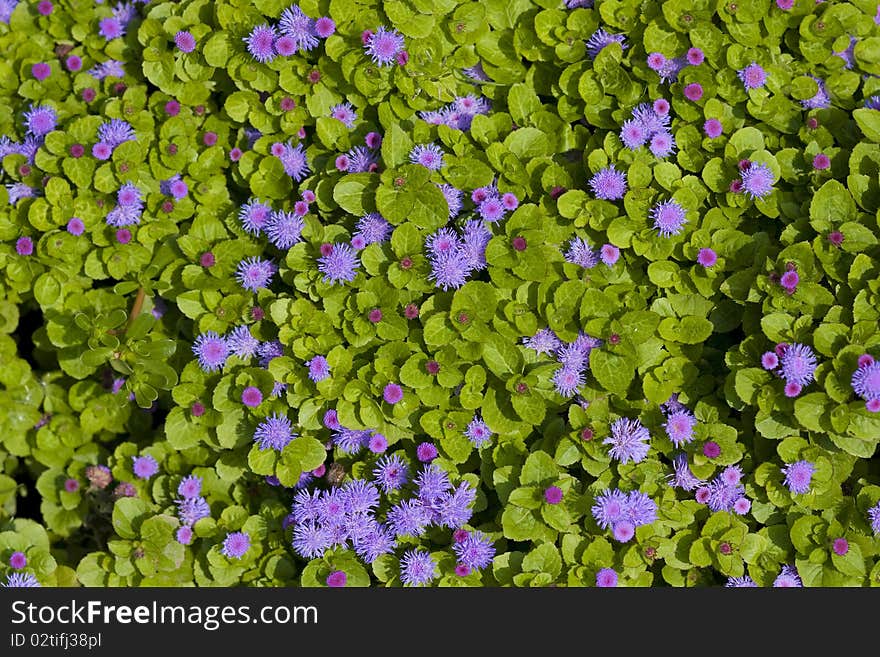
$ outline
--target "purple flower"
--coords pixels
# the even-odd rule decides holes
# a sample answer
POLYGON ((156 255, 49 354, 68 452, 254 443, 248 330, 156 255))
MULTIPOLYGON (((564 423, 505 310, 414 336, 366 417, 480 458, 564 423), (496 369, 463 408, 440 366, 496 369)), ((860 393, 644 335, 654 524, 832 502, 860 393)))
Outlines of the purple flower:
POLYGON ((388 383, 383 390, 383 399, 388 403, 393 405, 399 402, 403 399, 403 390, 397 383, 388 383))
POLYGON ((125 26, 115 17, 104 17, 99 22, 99 34, 107 40, 111 40, 119 37, 125 35, 125 26))
POLYGON ((814 465, 810 461, 802 460, 782 467, 782 471, 785 476, 784 483, 792 493, 799 494, 804 494, 809 492, 811 479, 815 469, 814 465))
POLYGON ((784 565, 781 570, 780 574, 776 578, 773 583, 773 587, 803 587, 802 581, 795 567, 788 565, 784 565))
POLYGON ((263 395, 259 388, 252 386, 248 386, 242 391, 241 400, 244 405, 250 408, 256 408, 263 402, 263 395))
POLYGON ((563 491, 558 487, 554 485, 550 485, 544 492, 544 498, 547 503, 553 505, 557 504, 561 502, 563 498, 563 491))
POLYGON ((390 223, 379 213, 369 213, 360 218, 357 225, 355 235, 363 238, 365 244, 380 243, 384 242, 388 240, 393 229, 390 223))
POLYGON ((144 455, 146 456, 133 457, 133 471, 136 476, 141 479, 148 479, 158 473, 159 467, 158 463, 155 458, 150 455, 144 455))
POLYGON ((593 516, 597 523, 602 529, 606 529, 624 519, 627 505, 627 495, 618 489, 610 489, 604 491, 595 498, 595 502, 591 510, 593 516))
POLYGON ((32 254, 34 248, 33 241, 30 237, 24 236, 19 238, 16 242, 16 252, 20 255, 24 256, 28 256, 32 254))
POLYGON ((357 270, 360 265, 356 251, 349 245, 344 243, 337 243, 332 245, 332 249, 329 254, 318 259, 318 270, 322 273, 324 282, 337 283, 342 284, 353 281, 357 274, 357 270))
POLYGON ((358 117, 352 105, 346 101, 331 108, 330 115, 331 117, 340 121, 347 127, 350 129, 354 127, 354 124, 358 117))
POLYGON ((226 342, 229 352, 241 359, 246 359, 255 356, 260 345, 259 341, 250 334, 250 329, 246 326, 239 326, 234 329, 226 339, 226 342))
POLYGON ((785 348, 780 357, 780 364, 781 374, 786 382, 804 386, 812 381, 817 364, 817 358, 810 347, 797 343, 792 343, 785 348))
POLYGON ((389 65, 396 60, 397 55, 402 51, 405 45, 404 37, 395 30, 388 31, 384 26, 379 26, 375 32, 369 36, 364 45, 365 52, 374 62, 380 66, 389 65))
POLYGON ((24 114, 25 124, 28 133, 36 137, 40 137, 45 135, 54 130, 57 124, 57 115, 55 111, 51 106, 45 105, 35 106, 31 105, 30 110, 24 114))
POLYGON ((6 582, 1 586, 5 588, 30 587, 40 587, 42 586, 35 576, 30 573, 11 573, 7 575, 6 582))
POLYGON ((254 27, 248 36, 244 38, 248 51, 255 60, 261 63, 267 63, 273 60, 276 54, 274 45, 277 35, 275 28, 267 24, 263 24, 259 26, 254 27))
POLYGON ((270 242, 275 246, 281 249, 288 249, 301 240, 301 234, 305 224, 302 217, 293 212, 277 211, 273 211, 266 227, 265 232, 270 242))
POLYGON ((618 582, 618 574, 612 568, 601 568, 596 575, 596 587, 616 587, 618 582))
MULTIPOLYGON (((876 110, 880 110, 880 95, 874 95, 864 101, 864 107, 868 109, 876 110)), ((880 5, 877 6, 880 7, 880 5)))
POLYGON ((570 263, 575 264, 587 269, 590 269, 597 265, 600 259, 600 255, 598 251, 593 250, 589 242, 583 238, 576 236, 569 242, 568 249, 564 255, 565 260, 570 263))
POLYGON ((471 422, 468 425, 464 434, 476 448, 481 447, 491 440, 493 434, 489 428, 479 415, 475 415, 471 422))
POLYGON ((683 70, 689 63, 686 57, 678 57, 669 59, 662 65, 658 71, 659 76, 662 83, 672 82, 676 81, 681 70, 683 70))
POLYGON ((705 268, 709 268, 715 265, 717 261, 717 254, 712 248, 701 248, 697 257, 697 262, 705 268))
POLYGON ((680 234, 684 226, 687 222, 686 211, 674 198, 657 204, 650 210, 650 215, 654 222, 654 227, 659 231, 659 235, 663 237, 668 237, 680 234))
POLYGON ((408 465, 397 452, 379 459, 373 473, 380 488, 387 493, 400 488, 408 481, 408 465))
POLYGON ((880 401, 880 361, 864 359, 851 377, 851 385, 853 390, 857 395, 870 404, 872 402, 880 401))
POLYGON ((275 358, 283 355, 283 345, 277 340, 262 342, 258 348, 258 352, 260 356, 260 366, 266 368, 267 368, 271 360, 275 358))
POLYGON ((492 234, 484 222, 479 220, 468 220, 463 228, 463 238, 460 253, 463 257, 467 266, 474 271, 481 271, 487 267, 485 256, 486 247, 492 238, 492 234))
POLYGON ((6 184, 10 203, 14 205, 22 199, 37 197, 37 191, 26 184, 21 183, 6 184))
POLYGON ((181 522, 186 526, 191 526, 195 524, 200 520, 204 518, 210 517, 210 508, 205 498, 200 496, 193 497, 174 500, 178 508, 178 516, 181 522))
POLYGON ((440 147, 432 143, 426 144, 419 144, 413 147, 409 155, 410 162, 421 165, 431 170, 440 170, 444 165, 443 157, 444 151, 440 147))
POLYGON ((209 331, 199 335, 195 341, 192 348, 194 353, 198 358, 200 367, 206 372, 212 372, 222 368, 229 354, 229 349, 225 340, 213 331, 209 331))
POLYGON ((239 559, 243 557, 250 547, 250 536, 245 532, 228 533, 222 544, 221 553, 228 558, 234 558, 239 559))
POLYGON ((268 417, 258 425, 252 438, 262 451, 268 448, 280 451, 295 438, 290 420, 285 415, 280 415, 276 412, 268 417))
POLYGON ((590 186, 597 198, 605 200, 617 200, 623 198, 627 187, 626 174, 616 170, 613 164, 596 173, 589 181, 590 186))
POLYGON ((294 532, 292 542, 292 546, 297 553, 304 558, 311 559, 322 556, 327 549, 331 546, 331 538, 329 532, 323 526, 310 522, 298 524, 294 527, 294 532))
POLYGON ((621 129, 620 138, 624 145, 631 150, 635 150, 647 143, 649 136, 648 130, 641 122, 635 119, 631 119, 624 122, 621 129))
POLYGON ((319 45, 319 41, 317 37, 315 21, 304 13, 298 5, 292 5, 281 13, 279 24, 282 31, 295 42, 297 49, 308 52, 319 45))
POLYGON ((742 189, 754 199, 759 198, 763 198, 770 194, 773 190, 774 174, 766 164, 753 162, 746 170, 741 173, 742 183, 742 189))
POLYGON ((583 370, 564 366, 553 372, 552 381, 557 392, 562 396, 568 398, 572 397, 577 394, 578 390, 585 382, 585 378, 583 370))
POLYGON ((766 81, 766 73, 762 67, 754 62, 736 72, 742 82, 746 91, 763 87, 766 81))
POLYGON ((620 251, 616 246, 609 244, 604 244, 600 250, 600 258, 602 262, 608 266, 613 266, 618 260, 620 255, 620 251))
POLYGON ((744 486, 737 484, 729 485, 722 477, 718 477, 707 485, 708 493, 708 497, 706 503, 712 511, 730 511, 734 510, 735 505, 742 497, 744 493, 744 486))
POLYGON ((88 74, 95 78, 97 80, 102 80, 109 77, 123 78, 125 76, 124 67, 124 62, 117 60, 109 60, 97 65, 88 71, 88 74))
POLYGON ((628 493, 624 507, 624 517, 636 527, 655 522, 657 515, 657 505, 648 495, 636 490, 628 493))
POLYGON ((27 557, 22 551, 16 551, 12 553, 9 559, 9 564, 12 568, 17 570, 21 570, 27 566, 27 557))
POLYGON ((690 491, 702 486, 705 482, 696 477, 690 470, 686 453, 679 452, 673 458, 673 464, 674 474, 666 476, 671 486, 684 489, 683 490, 690 491))
POLYGON ((184 499, 189 499, 197 497, 200 495, 202 483, 202 478, 194 475, 190 475, 182 479, 177 489, 178 494, 184 499))
POLYGON ((188 53, 192 52, 196 47, 196 41, 193 35, 188 31, 179 31, 175 34, 174 41, 176 46, 181 52, 188 53))
POLYGON ((694 438, 693 430, 697 422, 695 417, 687 410, 682 410, 668 415, 663 426, 666 431, 667 435, 676 447, 680 447, 683 444, 691 442, 694 438))
POLYGON ((594 32, 592 36, 587 40, 586 44, 587 52, 592 59, 595 59, 601 50, 612 43, 616 42, 620 44, 623 50, 627 49, 626 38, 624 34, 611 34, 600 28, 594 32))
POLYGON ((661 131, 654 134, 650 139, 649 148, 652 153, 657 157, 662 159, 674 153, 676 148, 674 139, 671 133, 665 131, 661 131))
POLYGON ((422 535, 432 519, 432 512, 418 500, 404 500, 390 507, 387 513, 387 521, 394 533, 400 536, 411 536, 418 537, 422 535))
POLYGON ((317 355, 310 360, 306 364, 309 369, 309 377, 312 381, 317 382, 324 380, 330 376, 330 368, 325 356, 317 355))
POLYGON ((727 582, 725 583, 725 587, 739 587, 754 588, 758 586, 751 577, 746 575, 742 577, 737 577, 729 576, 727 582))
POLYGON ((240 285, 245 289, 256 293, 259 289, 268 287, 276 271, 275 265, 269 260, 262 259, 257 257, 243 259, 238 265, 235 276, 240 285))
POLYGON ((637 463, 644 459, 650 448, 648 442, 650 435, 648 431, 637 419, 620 418, 612 424, 611 430, 612 435, 604 440, 603 443, 612 445, 609 453, 611 457, 625 463, 632 461, 637 463))
POLYGON ((553 331, 549 327, 536 332, 534 336, 524 338, 523 343, 526 347, 534 350, 538 355, 545 354, 552 355, 561 347, 562 343, 553 331))
POLYGON ((241 206, 238 213, 238 217, 245 231, 251 234, 258 235, 266 226, 272 213, 271 207, 255 198, 250 198, 245 204, 241 206))
POLYGON ((867 514, 868 519, 871 525, 872 530, 875 535, 880 534, 880 500, 875 505, 868 509, 867 514))
MULTIPOLYGON (((350 173, 373 172, 377 167, 376 155, 368 149, 362 146, 356 146, 343 156, 339 156, 346 160, 346 165, 343 169, 350 173)), ((339 168, 339 162, 336 167, 339 168)))
POLYGON ((481 570, 491 564, 496 552, 493 542, 489 537, 479 531, 474 531, 467 536, 463 541, 453 544, 452 548, 457 558, 458 562, 467 566, 472 570, 481 570))
POLYGON ((336 26, 334 21, 328 17, 320 17, 315 22, 315 32, 318 37, 325 39, 335 33, 336 26))
POLYGON ((720 120, 713 118, 706 120, 703 127, 705 133, 710 139, 714 139, 720 136, 724 130, 720 120))
POLYGON ((0 22, 8 24, 13 11, 18 4, 20 0, 0 0, 0 22))
POLYGON ((457 289, 462 286, 473 269, 469 261, 468 255, 460 248, 438 253, 430 259, 432 271, 428 278, 445 291, 451 288, 457 289))
POLYGON ((333 435, 333 444, 339 447, 344 454, 354 454, 358 452, 363 448, 371 433, 369 430, 360 430, 344 427, 340 427, 333 435))
POLYGON ((310 167, 303 146, 299 142, 296 146, 292 146, 289 142, 281 145, 277 156, 281 162, 287 174, 293 178, 296 182, 300 182, 310 173, 310 167))

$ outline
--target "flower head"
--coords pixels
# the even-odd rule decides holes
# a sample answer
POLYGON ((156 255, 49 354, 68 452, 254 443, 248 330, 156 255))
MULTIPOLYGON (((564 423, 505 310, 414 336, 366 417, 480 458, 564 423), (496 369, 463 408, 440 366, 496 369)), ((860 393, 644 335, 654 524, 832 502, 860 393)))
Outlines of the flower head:
POLYGON ((349 244, 337 243, 332 245, 330 252, 318 259, 318 270, 322 273, 324 282, 343 284, 355 280, 360 263, 356 252, 349 244))
POLYGON ((431 170, 440 170, 444 165, 443 157, 445 152, 440 147, 432 143, 414 145, 409 155, 410 162, 421 165, 431 170))
POLYGON ((40 587, 42 586, 35 576, 30 573, 11 573, 7 575, 6 582, 1 586, 5 588, 26 587, 40 587))
POLYGON ((801 104, 804 109, 825 109, 831 106, 831 100, 826 86, 823 80, 815 77, 811 76, 813 80, 817 83, 817 93, 811 98, 802 100, 801 104))
POLYGON ((782 467, 782 471, 785 476, 784 483, 792 493, 799 494, 804 494, 809 492, 811 479, 815 469, 814 465, 810 461, 802 460, 782 467))
POLYGON ((31 105, 30 110, 24 114, 25 124, 28 134, 38 137, 45 135, 54 130, 57 124, 57 114, 51 106, 43 105, 36 106, 31 105))
POLYGON ((780 574, 776 578, 773 583, 773 587, 803 587, 802 581, 795 567, 788 565, 784 565, 781 570, 780 574))
POLYGON ((210 508, 205 498, 200 496, 188 497, 175 500, 178 510, 178 516, 182 524, 186 526, 192 526, 200 520, 211 516, 210 508))
POLYGON ((741 173, 742 183, 742 189, 754 199, 762 199, 770 194, 773 190, 774 174, 766 164, 753 162, 746 170, 741 173))
POLYGON ((146 456, 133 457, 133 464, 132 468, 135 475, 141 479, 148 479, 158 473, 159 467, 158 463, 154 457, 150 455, 144 455, 146 456))
POLYGON ((590 179, 589 184, 593 192, 597 198, 605 200, 615 200, 622 199, 626 191, 627 187, 626 174, 616 170, 613 164, 600 170, 590 179))
POLYGON ((612 435, 604 440, 603 444, 613 445, 609 452, 611 457, 625 463, 632 461, 637 463, 644 459, 650 448, 649 441, 650 435, 647 429, 642 425, 638 419, 620 418, 612 424, 611 430, 612 435))
POLYGON ((258 447, 262 450, 269 448, 280 451, 295 438, 290 420, 285 415, 280 415, 276 412, 257 425, 253 438, 258 447))
POLYGON ((742 587, 755 588, 758 586, 751 577, 747 575, 741 577, 737 577, 729 576, 727 582, 725 583, 725 587, 742 587))
POLYGON ((383 26, 379 26, 366 40, 364 44, 364 49, 366 53, 374 62, 380 66, 390 65, 395 62, 398 54, 404 49, 405 41, 403 36, 393 29, 389 31, 383 26))
POLYGON ((481 447, 490 441, 493 435, 491 431, 479 415, 476 414, 465 430, 464 434, 475 447, 481 447))
POLYGON ((682 488, 683 490, 690 491, 702 486, 705 482, 693 475, 689 467, 687 455, 682 452, 678 452, 673 458, 673 464, 674 474, 667 477, 673 487, 682 488))
POLYGON ((347 127, 350 129, 354 127, 354 124, 358 117, 356 112, 351 104, 352 103, 344 102, 343 103, 333 106, 330 111, 330 116, 342 122, 347 127))
POLYGON ((736 72, 742 82, 746 91, 763 87, 766 81, 766 73, 762 67, 754 62, 736 72))
POLYGON ((239 559, 243 557, 250 547, 250 536, 245 532, 238 532, 228 533, 222 544, 221 553, 228 558, 234 558, 239 559))
POLYGON ((412 549, 405 552, 400 560, 400 579, 403 584, 411 586, 421 586, 426 585, 433 581, 437 574, 436 564, 428 552, 420 549, 412 549))
POLYGON ((600 253, 592 248, 589 242, 585 239, 576 235, 569 243, 568 249, 564 255, 565 260, 570 263, 579 265, 584 268, 589 269, 597 265, 600 259, 600 253))
POLYGON ((493 542, 490 538, 479 531, 470 532, 467 537, 453 545, 453 550, 459 562, 472 570, 480 570, 491 564, 496 552, 493 542))
POLYGON ((246 359, 252 357, 257 354, 260 344, 259 340, 253 337, 248 326, 240 326, 233 329, 229 336, 225 339, 229 352, 241 359, 246 359))
POLYGON ((299 142, 296 146, 292 146, 289 142, 281 144, 277 155, 283 166, 286 173, 290 176, 297 182, 301 182, 310 173, 310 167, 303 146, 299 142))
POLYGON ((199 335, 195 341, 192 348, 194 353, 198 358, 199 364, 202 369, 207 372, 212 372, 222 368, 229 354, 229 348, 224 338, 220 337, 215 331, 209 331, 199 335))
POLYGON ((618 574, 611 568, 601 568, 596 575, 596 587, 616 587, 618 582, 618 574))
POLYGON ((817 365, 817 358, 810 347, 797 343, 792 343, 785 349, 779 359, 781 374, 786 382, 805 386, 812 381, 817 365))
POLYGON ((601 28, 596 30, 586 43, 587 53, 594 60, 602 49, 614 42, 619 43, 623 50, 627 49, 626 36, 623 34, 612 34, 601 28))
POLYGON ((177 491, 182 498, 187 499, 198 497, 200 493, 202 484, 202 478, 195 475, 189 475, 183 478, 178 486, 177 491))
POLYGON ((267 63, 273 60, 276 54, 275 47, 275 42, 277 35, 275 28, 267 24, 263 24, 253 28, 248 36, 244 38, 249 53, 255 60, 261 63, 267 63))
POLYGON ((182 52, 189 53, 196 49, 196 41, 193 35, 188 31, 178 31, 175 35, 174 40, 176 47, 182 52))
POLYGON ((461 248, 457 248, 435 254, 430 260, 432 270, 428 277, 430 281, 434 281, 436 286, 446 290, 452 288, 456 289, 464 285, 473 268, 467 253, 461 248))
POLYGON ((236 279, 243 288, 252 292, 257 292, 260 288, 267 288, 277 270, 275 265, 269 260, 256 257, 251 257, 241 261, 237 267, 235 275, 236 279))
POLYGON ((310 360, 306 364, 309 370, 309 377, 312 381, 317 382, 324 380, 330 376, 330 368, 325 356, 317 355, 310 360))
POLYGON ((373 473, 379 486, 386 493, 401 488, 408 480, 408 465, 397 452, 379 459, 373 473))
POLYGON ((301 234, 305 225, 302 217, 293 212, 279 211, 272 211, 268 224, 266 225, 265 232, 270 242, 275 246, 281 249, 288 249, 301 240, 301 234))
POLYGON ((880 400, 880 361, 866 360, 860 361, 859 366, 853 374, 851 378, 851 386, 854 392, 861 398, 869 403, 876 400, 880 400))
POLYGON ((553 355, 562 345, 562 343, 553 331, 547 327, 536 332, 534 336, 523 339, 523 344, 528 348, 532 349, 538 354, 544 354, 553 355))
POLYGON ((676 447, 691 442, 694 438, 693 432, 697 422, 696 418, 688 410, 684 409, 675 412, 668 415, 663 426, 666 431, 667 435, 676 447))

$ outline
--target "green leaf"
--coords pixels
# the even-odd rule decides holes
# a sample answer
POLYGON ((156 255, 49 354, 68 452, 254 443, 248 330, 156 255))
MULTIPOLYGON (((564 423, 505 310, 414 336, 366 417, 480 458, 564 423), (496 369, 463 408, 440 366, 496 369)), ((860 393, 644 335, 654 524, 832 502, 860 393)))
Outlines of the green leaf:
POLYGON ((555 480, 559 474, 559 467, 551 456, 545 452, 539 451, 531 453, 525 461, 520 478, 520 483, 524 485, 537 484, 547 484, 551 480, 555 480))
POLYGON ((527 572, 536 572, 547 573, 555 580, 561 572, 562 566, 562 560, 558 550, 553 544, 545 543, 540 545, 525 556, 522 563, 523 570, 527 572))
POLYGON ((604 389, 624 398, 628 389, 635 375, 635 367, 630 359, 606 349, 596 349, 590 353, 590 372, 604 389))
POLYGON ((375 211, 374 197, 376 188, 376 176, 366 173, 358 173, 344 176, 333 188, 333 199, 342 209, 351 214, 359 216, 375 211))
POLYGON ((490 334, 483 346, 482 358, 490 370, 498 377, 504 379, 511 375, 521 371, 523 363, 522 355, 517 347, 513 345, 506 339, 500 335, 490 334))
POLYGON ((121 538, 131 539, 135 538, 138 534, 141 523, 145 520, 148 513, 148 505, 143 501, 136 498, 126 497, 117 500, 113 508, 112 517, 112 524, 115 531, 121 538))

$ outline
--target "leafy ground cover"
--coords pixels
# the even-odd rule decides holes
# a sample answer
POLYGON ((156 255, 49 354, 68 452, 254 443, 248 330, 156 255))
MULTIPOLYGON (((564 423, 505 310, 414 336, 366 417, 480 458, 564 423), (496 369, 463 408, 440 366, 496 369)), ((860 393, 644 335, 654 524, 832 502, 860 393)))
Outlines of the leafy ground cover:
POLYGON ((362 0, 121 2, 0 0, 0 159, 0 574, 6 586, 864 586, 880 584, 880 330, 880 7, 874 2, 555 0, 362 0))

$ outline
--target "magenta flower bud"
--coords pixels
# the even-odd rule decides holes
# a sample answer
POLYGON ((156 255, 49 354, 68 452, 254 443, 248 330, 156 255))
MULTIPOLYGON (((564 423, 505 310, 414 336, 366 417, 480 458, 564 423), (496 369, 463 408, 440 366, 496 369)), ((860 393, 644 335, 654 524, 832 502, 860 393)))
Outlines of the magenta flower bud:
POLYGON ((326 583, 328 587, 334 588, 343 587, 346 585, 347 579, 346 573, 340 570, 336 570, 331 572, 326 579, 326 583))
POLYGON ((544 492, 544 498, 547 503, 553 505, 558 504, 562 500, 563 496, 563 492, 559 487, 555 486, 549 486, 544 492))
POLYGON ((65 479, 64 487, 65 491, 69 493, 74 493, 79 489, 80 485, 77 480, 72 478, 65 479))
POLYGON ((716 458, 721 454, 721 450, 720 445, 713 441, 708 441, 703 445, 703 449, 702 449, 704 456, 711 459, 716 458))
POLYGON ((179 102, 173 99, 166 102, 164 108, 165 112, 170 116, 177 116, 179 113, 181 107, 179 102))
POLYGON ((653 106, 654 112, 660 116, 663 116, 667 115, 670 109, 670 103, 665 99, 661 98, 654 101, 653 106))
POLYGON ((66 68, 71 72, 75 72, 81 70, 82 66, 82 60, 79 56, 75 55, 71 55, 66 58, 65 63, 66 68))
POLYGON ((19 255, 24 256, 28 256, 32 255, 34 249, 33 240, 29 237, 25 236, 19 238, 16 242, 16 251, 19 255))
POLYGON ((295 102, 292 98, 288 97, 283 97, 280 102, 280 106, 281 110, 285 111, 289 111, 293 110, 296 106, 295 102))
POLYGON ((823 153, 818 153, 813 159, 812 165, 814 169, 819 170, 824 170, 830 168, 830 159, 827 155, 823 153))
POLYGON ((216 144, 218 140, 218 136, 216 132, 208 131, 203 136, 203 143, 207 146, 212 146, 216 144))
POLYGON ((382 318, 382 313, 380 309, 376 308, 369 312, 368 317, 369 321, 373 323, 378 323, 382 318))
POLYGON ((713 249, 709 248, 701 248, 698 254, 697 262, 704 267, 707 268, 714 266, 717 261, 717 255, 713 249))
POLYGON ((76 217, 72 217, 69 221, 67 225, 67 231, 71 234, 75 236, 81 235, 84 231, 84 222, 80 218, 76 217))
POLYGON ((834 540, 833 545, 833 550, 835 554, 839 556, 843 556, 847 554, 849 550, 849 546, 848 541, 844 538, 841 537, 834 540))
POLYGON ((41 0, 38 4, 37 8, 39 13, 44 16, 50 15, 53 11, 53 3, 49 0, 41 0))
POLYGON ((701 99, 703 94, 702 86, 698 83, 693 83, 686 85, 683 91, 685 97, 692 101, 697 101, 701 99))
POLYGON ((69 152, 71 156, 75 158, 79 158, 83 156, 85 152, 85 147, 81 144, 77 143, 70 146, 69 152))
POLYGON ((648 55, 646 62, 649 67, 650 68, 655 71, 659 71, 666 63, 668 59, 661 53, 657 52, 653 52, 648 55))
POLYGON ((402 389, 398 384, 392 383, 388 383, 383 390, 383 399, 388 403, 393 405, 398 403, 402 400, 404 395, 402 389))
POLYGON ((704 131, 709 138, 714 139, 720 136, 723 131, 723 127, 721 123, 718 119, 713 118, 707 120, 704 124, 704 131))
POLYGON ((382 137, 379 133, 371 132, 366 135, 365 139, 365 143, 369 148, 374 149, 378 149, 381 145, 382 141, 382 137))
POLYGON ((252 386, 248 386, 243 390, 241 398, 244 405, 253 408, 259 406, 263 400, 263 396, 259 388, 252 386))
POLYGON ((229 153, 229 157, 231 161, 236 162, 241 158, 243 153, 240 148, 234 146, 229 153))
POLYGON ((39 81, 42 81, 49 77, 51 73, 51 68, 49 64, 41 62, 32 65, 31 72, 33 77, 39 81))
POLYGON ((81 94, 82 99, 87 103, 91 102, 95 99, 96 95, 96 91, 92 88, 84 88, 81 94))
POLYGON ((704 53, 700 48, 692 47, 687 52, 686 59, 690 65, 697 66, 703 63, 704 59, 704 53))

